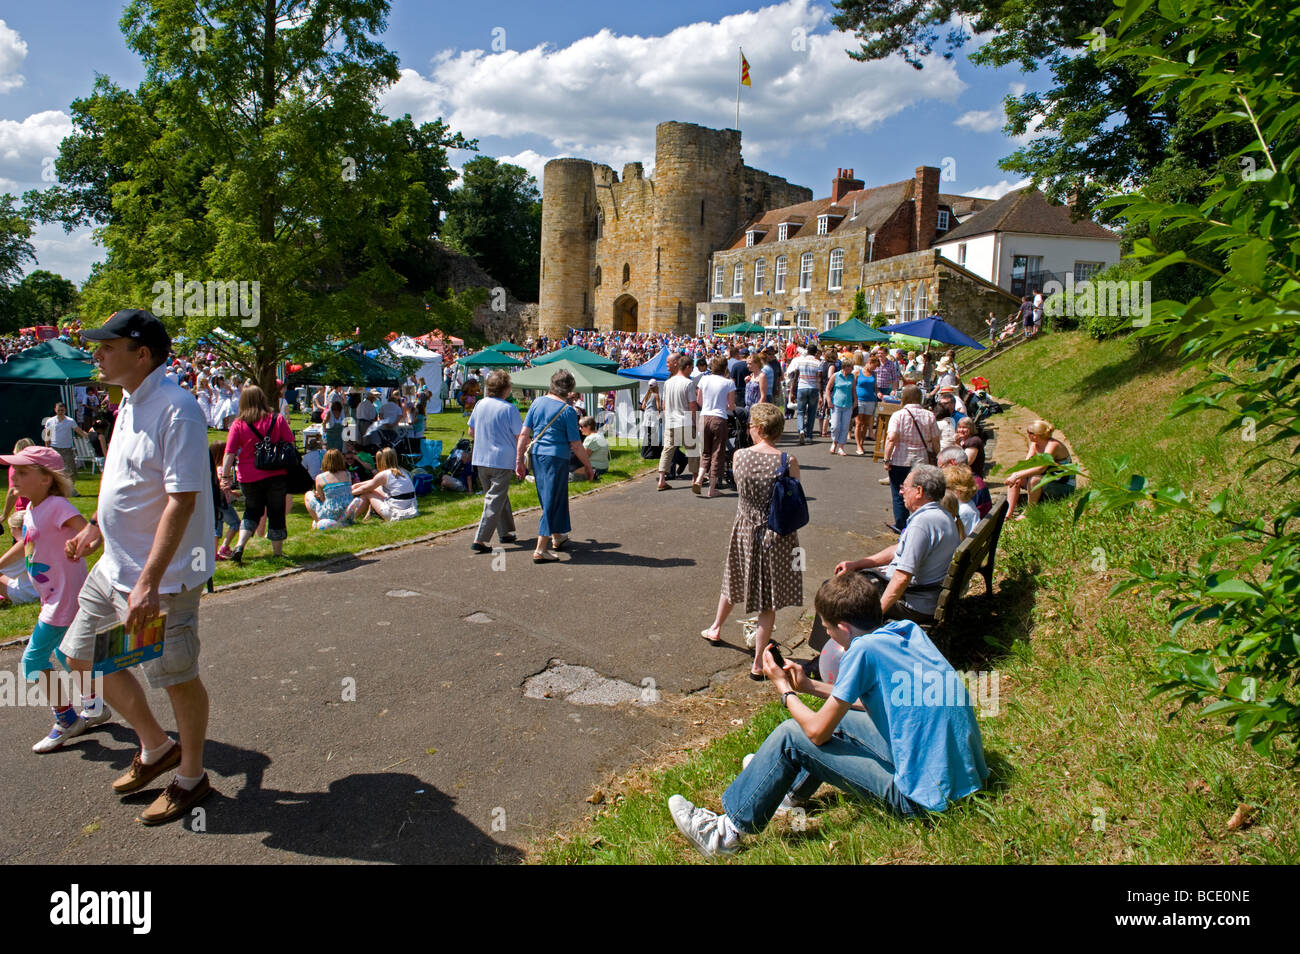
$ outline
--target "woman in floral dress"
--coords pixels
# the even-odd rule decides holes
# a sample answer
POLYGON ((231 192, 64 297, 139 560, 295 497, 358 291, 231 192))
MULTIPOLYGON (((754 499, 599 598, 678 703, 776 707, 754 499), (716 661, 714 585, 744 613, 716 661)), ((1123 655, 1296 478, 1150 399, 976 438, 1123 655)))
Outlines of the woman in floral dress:
MULTIPOLYGON (((782 452, 774 445, 783 432, 784 418, 780 407, 762 402, 751 407, 749 425, 754 446, 736 451, 732 463, 738 492, 738 509, 728 548, 721 593, 714 623, 700 634, 714 644, 721 643, 721 628, 734 607, 743 604, 746 612, 758 612, 754 660, 751 666, 750 679, 762 681, 762 657, 773 631, 776 611, 782 607, 802 605, 802 561, 795 552, 799 545, 797 532, 779 537, 767 528, 773 485, 781 467, 782 452)), ((789 456, 788 467, 790 475, 799 478, 798 461, 789 456)))

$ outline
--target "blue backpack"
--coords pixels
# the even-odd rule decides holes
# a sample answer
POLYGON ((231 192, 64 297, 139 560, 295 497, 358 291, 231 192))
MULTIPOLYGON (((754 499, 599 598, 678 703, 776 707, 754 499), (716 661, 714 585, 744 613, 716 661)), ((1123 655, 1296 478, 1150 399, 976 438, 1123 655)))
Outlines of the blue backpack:
POLYGON ((809 523, 809 512, 804 492, 799 480, 789 475, 788 468, 787 455, 783 452, 781 456, 781 466, 774 482, 768 520, 768 528, 778 535, 787 535, 796 531, 809 523))

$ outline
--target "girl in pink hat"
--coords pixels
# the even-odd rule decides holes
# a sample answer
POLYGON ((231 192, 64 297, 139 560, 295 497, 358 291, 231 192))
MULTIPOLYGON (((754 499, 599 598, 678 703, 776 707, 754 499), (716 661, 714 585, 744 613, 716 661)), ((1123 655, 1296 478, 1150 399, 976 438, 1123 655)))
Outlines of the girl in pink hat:
POLYGON ((33 751, 41 754, 56 750, 68 740, 110 717, 108 710, 85 686, 82 693, 83 711, 79 714, 72 705, 71 690, 63 681, 52 678, 52 654, 67 671, 71 671, 57 648, 78 610, 78 595, 87 576, 86 559, 69 559, 65 547, 88 522, 67 498, 73 483, 63 469, 63 460, 54 448, 33 445, 9 456, 0 456, 0 463, 10 466, 10 483, 29 503, 23 515, 22 539, 0 558, 0 565, 9 561, 21 548, 29 575, 43 606, 21 661, 26 680, 38 682, 54 713, 54 724, 48 735, 33 745, 33 751))

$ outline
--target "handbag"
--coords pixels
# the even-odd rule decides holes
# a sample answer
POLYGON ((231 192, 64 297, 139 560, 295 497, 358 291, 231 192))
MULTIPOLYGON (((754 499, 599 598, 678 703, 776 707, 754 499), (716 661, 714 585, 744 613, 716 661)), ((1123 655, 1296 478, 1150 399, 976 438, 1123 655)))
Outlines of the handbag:
POLYGON ((806 498, 800 481, 789 474, 787 455, 783 452, 781 456, 781 465, 773 484, 768 520, 768 528, 778 535, 787 535, 796 531, 809 523, 809 513, 806 498))
POLYGON ((255 445, 255 465, 258 469, 267 471, 287 469, 296 457, 296 448, 292 442, 272 440, 270 435, 279 419, 279 414, 272 417, 272 424, 265 435, 261 435, 253 428, 254 434, 260 438, 255 445))
POLYGON ((915 418, 910 409, 906 409, 909 417, 912 421, 914 427, 921 438, 925 447, 927 459, 927 463, 932 466, 937 464, 937 453, 930 449, 928 442, 926 442, 924 437, 915 418))
POLYGON ((534 437, 530 442, 526 448, 525 457, 528 467, 531 472, 536 473, 536 469, 534 461, 534 449, 548 429, 569 406, 561 401, 562 406, 534 437))
POLYGON ((294 445, 290 444, 293 454, 293 461, 285 466, 286 474, 286 488, 288 493, 294 495, 305 493, 315 488, 315 480, 302 462, 301 456, 294 445))

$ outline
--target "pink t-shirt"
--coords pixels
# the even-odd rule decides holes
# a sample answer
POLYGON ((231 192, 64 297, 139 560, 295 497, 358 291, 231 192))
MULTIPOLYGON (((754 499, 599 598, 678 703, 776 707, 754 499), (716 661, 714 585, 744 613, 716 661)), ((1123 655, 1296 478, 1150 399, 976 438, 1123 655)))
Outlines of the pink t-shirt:
POLYGON ((75 530, 65 525, 72 517, 81 516, 76 507, 64 497, 52 494, 40 503, 25 509, 23 521, 23 543, 27 570, 42 603, 39 620, 49 625, 66 627, 73 621, 78 609, 78 595, 87 576, 86 559, 68 560, 64 545, 75 536, 75 530))
POLYGON ((265 417, 257 424, 257 433, 241 420, 236 420, 230 429, 225 454, 237 454, 236 471, 240 483, 249 483, 285 474, 284 470, 265 471, 255 467, 256 445, 266 434, 270 426, 272 440, 294 442, 294 436, 287 422, 282 416, 276 414, 274 426, 270 425, 265 417))

